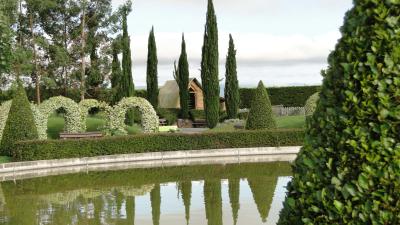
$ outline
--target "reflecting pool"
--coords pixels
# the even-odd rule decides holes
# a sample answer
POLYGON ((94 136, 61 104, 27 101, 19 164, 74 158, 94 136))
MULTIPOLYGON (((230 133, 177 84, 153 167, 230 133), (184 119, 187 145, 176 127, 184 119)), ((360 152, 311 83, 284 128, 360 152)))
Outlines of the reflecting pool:
POLYGON ((26 225, 43 224, 90 224, 97 225, 101 224, 148 225, 223 225, 247 225, 276 224, 285 194, 285 187, 290 179, 291 169, 289 163, 250 163, 248 164, 209 165, 140 169, 82 173, 2 182, 0 190, 0 224, 26 225))

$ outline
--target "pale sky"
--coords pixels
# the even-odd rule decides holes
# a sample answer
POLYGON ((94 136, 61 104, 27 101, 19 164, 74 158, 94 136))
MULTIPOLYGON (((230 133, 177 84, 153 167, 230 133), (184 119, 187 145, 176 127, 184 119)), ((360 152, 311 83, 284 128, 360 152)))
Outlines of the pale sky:
MULTIPOLYGON (((266 86, 308 85, 321 83, 320 71, 327 67, 327 55, 333 50, 337 40, 340 36, 339 29, 342 24, 345 12, 351 8, 353 0, 214 0, 219 32, 220 79, 225 78, 225 61, 228 45, 228 37, 231 32, 235 41, 237 52, 238 75, 240 86, 256 86, 259 80, 263 80, 266 86)), ((133 77, 136 86, 145 86, 146 82, 147 41, 150 29, 154 24, 158 53, 159 65, 158 70, 160 87, 167 80, 172 80, 173 62, 179 58, 180 51, 181 35, 183 31, 186 38, 191 77, 200 77, 200 66, 204 27, 206 19, 207 0, 133 0, 133 10, 128 19, 128 27, 132 45, 133 77)), ((113 0, 113 4, 116 9, 125 0, 113 0)))

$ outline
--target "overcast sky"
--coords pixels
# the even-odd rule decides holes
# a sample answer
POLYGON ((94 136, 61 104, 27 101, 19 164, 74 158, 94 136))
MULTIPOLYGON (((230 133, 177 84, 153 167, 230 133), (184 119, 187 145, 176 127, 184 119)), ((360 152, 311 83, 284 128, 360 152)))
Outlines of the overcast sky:
MULTIPOLYGON (((260 79, 268 86, 304 85, 317 84, 321 83, 320 71, 327 67, 326 60, 329 53, 333 49, 340 35, 339 29, 343 22, 344 13, 352 7, 352 0, 214 0, 218 23, 219 33, 220 79, 225 77, 225 68, 224 64, 228 46, 229 32, 233 35, 237 50, 238 75, 240 86, 255 86, 260 79)), ((207 0, 133 0, 133 10, 128 19, 128 27, 132 45, 133 71, 133 78, 136 86, 145 86, 146 80, 146 66, 148 33, 154 24, 157 44, 159 63, 158 71, 159 75, 159 84, 163 85, 166 80, 172 80, 173 62, 179 58, 180 51, 181 33, 185 32, 191 77, 200 77, 200 63, 207 4, 207 0)), ((116 8, 125 0, 113 0, 114 7, 116 8)))

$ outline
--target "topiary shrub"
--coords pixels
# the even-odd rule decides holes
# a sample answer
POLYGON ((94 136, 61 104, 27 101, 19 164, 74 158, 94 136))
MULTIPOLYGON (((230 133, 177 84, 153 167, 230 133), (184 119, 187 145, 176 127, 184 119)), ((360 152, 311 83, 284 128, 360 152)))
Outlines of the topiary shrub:
POLYGON ((396 0, 379 1, 375 0, 354 0, 354 7, 346 14, 344 25, 341 29, 342 37, 329 57, 329 67, 324 74, 323 85, 316 111, 309 121, 304 146, 293 166, 293 178, 288 187, 288 195, 281 215, 279 225, 304 224, 400 224, 400 80, 400 20, 400 1, 396 0))
POLYGON ((318 92, 309 97, 310 98, 306 101, 305 108, 305 112, 306 116, 310 116, 315 112, 317 105, 317 103, 319 99, 319 92, 318 92))
POLYGON ((126 134, 125 116, 126 112, 130 109, 136 108, 140 111, 141 115, 142 126, 144 133, 149 133, 158 132, 159 124, 159 119, 156 112, 152 106, 147 100, 143 98, 133 97, 127 97, 129 98, 124 98, 116 105, 115 105, 113 110, 110 116, 108 126, 112 132, 116 132, 122 134, 126 134))
POLYGON ((99 101, 95 99, 84 99, 86 100, 82 100, 79 104, 81 116, 81 124, 82 128, 81 129, 82 131, 86 131, 86 120, 90 110, 94 108, 97 108, 104 111, 106 115, 106 118, 109 119, 112 109, 107 103, 99 101))
POLYGON ((260 81, 257 89, 253 97, 250 110, 246 124, 246 129, 250 130, 267 129, 276 128, 276 123, 273 117, 272 107, 269 99, 267 91, 262 82, 260 81))
POLYGON ((9 115, 5 124, 4 131, 1 142, 1 149, 2 155, 11 156, 14 145, 17 141, 30 140, 38 139, 38 134, 30 104, 27 97, 24 89, 21 83, 19 83, 15 96, 13 100, 9 111, 9 115))

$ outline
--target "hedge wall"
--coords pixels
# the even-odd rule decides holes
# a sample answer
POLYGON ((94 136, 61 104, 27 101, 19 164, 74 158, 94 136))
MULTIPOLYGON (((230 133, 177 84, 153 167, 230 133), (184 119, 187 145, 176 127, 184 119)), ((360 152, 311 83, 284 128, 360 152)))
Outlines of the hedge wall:
POLYGON ((69 158, 90 157, 103 155, 124 154, 150 152, 187 150, 213 149, 254 147, 277 146, 297 146, 302 145, 304 136, 304 130, 294 129, 290 130, 254 131, 227 132, 215 133, 187 134, 145 134, 133 136, 110 137, 99 139, 67 140, 26 141, 17 143, 13 153, 14 160, 21 161, 39 160, 69 158))
MULTIPOLYGON (((268 92, 272 105, 283 105, 286 107, 301 107, 305 105, 305 103, 310 96, 319 91, 320 91, 321 87, 319 86, 301 86, 297 87, 268 87, 268 92)), ((240 107, 241 109, 246 108, 250 108, 250 105, 255 89, 251 88, 241 88, 240 91, 240 96, 241 102, 240 107)))

